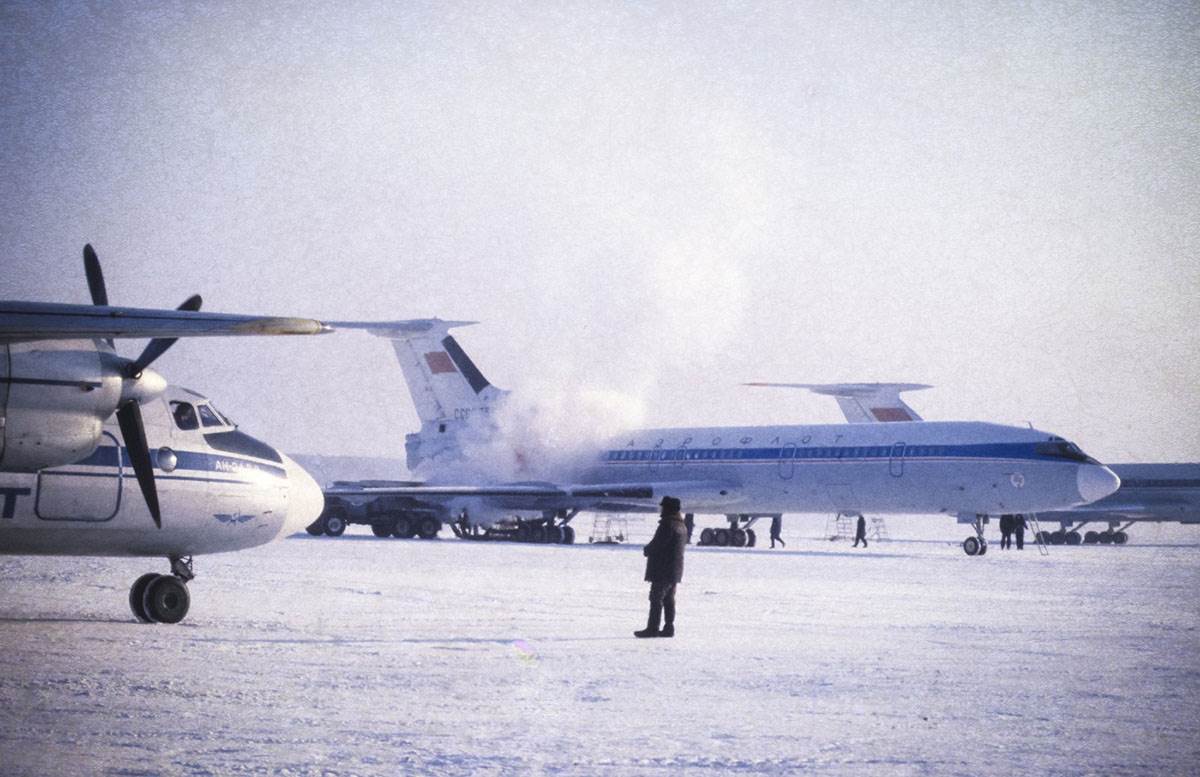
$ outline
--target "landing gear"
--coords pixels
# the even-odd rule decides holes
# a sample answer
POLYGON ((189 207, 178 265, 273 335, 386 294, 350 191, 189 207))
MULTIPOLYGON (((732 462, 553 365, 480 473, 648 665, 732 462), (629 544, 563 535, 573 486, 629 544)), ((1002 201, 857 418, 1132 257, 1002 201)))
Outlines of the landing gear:
POLYGON ((988 546, 984 534, 984 516, 977 515, 972 524, 977 536, 967 538, 962 544, 965 553, 969 556, 981 556, 986 554, 988 546))
POLYGON ((698 544, 702 546, 733 547, 754 547, 756 543, 756 534, 751 527, 757 520, 759 516, 739 515, 726 515, 730 528, 706 528, 701 531, 698 544))
POLYGON ((190 596, 185 583, 194 578, 191 557, 171 556, 170 560, 172 573, 166 575, 151 573, 143 575, 136 580, 130 589, 129 602, 133 614, 142 622, 175 624, 184 619, 190 607, 190 596))

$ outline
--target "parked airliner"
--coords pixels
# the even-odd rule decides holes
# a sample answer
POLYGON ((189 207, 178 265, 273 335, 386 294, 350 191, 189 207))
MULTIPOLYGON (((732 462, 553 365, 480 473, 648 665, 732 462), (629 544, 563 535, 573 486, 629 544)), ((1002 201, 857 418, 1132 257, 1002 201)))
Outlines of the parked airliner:
POLYGON ((881 424, 636 429, 608 441, 581 461, 559 461, 547 471, 529 470, 510 482, 492 482, 484 476, 466 478, 474 451, 526 460, 520 447, 506 446, 496 419, 508 395, 490 384, 448 330, 467 323, 428 319, 385 323, 338 322, 338 328, 361 328, 391 341, 423 426, 406 440, 409 470, 426 480, 422 484, 373 487, 341 486, 325 492, 342 496, 386 495, 409 498, 413 514, 435 511, 446 521, 490 524, 516 511, 540 511, 548 528, 580 511, 650 511, 663 494, 681 498, 689 512, 723 514, 732 518, 797 512, 944 513, 964 516, 976 530, 963 544, 968 556, 987 552, 982 523, 987 515, 1060 509, 1100 499, 1118 489, 1118 476, 1062 437, 1035 429, 976 422, 908 422, 881 424))
POLYGON ((174 623, 185 617, 191 600, 185 584, 193 578, 192 556, 254 547, 303 528, 320 514, 324 502, 319 487, 301 467, 266 444, 247 435, 199 394, 169 385, 148 366, 180 337, 315 334, 329 329, 313 320, 199 313, 200 296, 192 297, 177 310, 108 307, 103 277, 93 249, 83 251, 93 306, 0 301, 0 553, 81 556, 166 556, 172 574, 145 574, 132 585, 129 601, 133 612, 141 621, 174 623), (154 338, 136 360, 117 356, 112 338, 154 338))

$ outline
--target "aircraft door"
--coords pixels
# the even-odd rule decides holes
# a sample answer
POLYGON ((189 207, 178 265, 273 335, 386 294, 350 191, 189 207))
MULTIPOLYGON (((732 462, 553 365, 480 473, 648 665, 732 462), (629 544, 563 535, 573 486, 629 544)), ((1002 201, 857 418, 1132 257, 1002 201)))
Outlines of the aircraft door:
POLYGON ((781 450, 781 455, 779 463, 779 474, 782 479, 786 480, 790 479, 794 476, 795 468, 795 455, 797 447, 795 443, 787 443, 781 450))
POLYGON ((111 520, 118 512, 123 484, 121 448, 116 438, 106 431, 101 434, 99 445, 86 465, 76 464, 44 469, 38 472, 35 513, 39 519, 49 521, 105 522, 111 520))
POLYGON ((905 446, 905 442, 897 442, 892 446, 889 461, 889 472, 892 477, 900 477, 903 475, 905 446))

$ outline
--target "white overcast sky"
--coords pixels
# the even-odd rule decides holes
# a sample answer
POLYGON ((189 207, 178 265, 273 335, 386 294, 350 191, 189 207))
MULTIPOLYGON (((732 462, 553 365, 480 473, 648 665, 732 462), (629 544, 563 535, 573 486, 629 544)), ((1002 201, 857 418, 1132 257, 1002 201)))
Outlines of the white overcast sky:
MULTIPOLYGON (((918 381, 937 385, 909 399, 929 419, 1033 422, 1110 461, 1200 460, 1200 6, 1194 3, 338 3, 1 3, 0 15, 0 298, 87 302, 80 250, 90 240, 100 251, 114 304, 172 307, 199 291, 208 310, 379 319, 435 316, 482 321, 458 337, 494 384, 542 394, 560 417, 592 425, 598 400, 616 417, 656 425, 831 422, 842 419, 831 399, 737 387, 741 381, 918 381)), ((181 342, 155 366, 171 380, 204 392, 247 430, 288 451, 402 456, 404 435, 418 424, 386 342, 352 333, 304 339, 181 342)))

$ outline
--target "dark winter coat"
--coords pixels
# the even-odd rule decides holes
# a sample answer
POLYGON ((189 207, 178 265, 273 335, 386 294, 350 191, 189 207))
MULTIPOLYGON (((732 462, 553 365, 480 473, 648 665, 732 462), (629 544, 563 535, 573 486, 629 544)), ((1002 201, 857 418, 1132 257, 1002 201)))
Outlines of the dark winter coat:
POLYGON ((856 528, 856 539, 860 538, 865 540, 866 536, 866 524, 864 516, 859 516, 856 528))
POLYGON ((687 542, 687 529, 681 516, 661 517, 653 539, 644 547, 643 552, 647 559, 644 580, 648 582, 664 582, 677 583, 681 581, 684 567, 684 552, 687 542))

